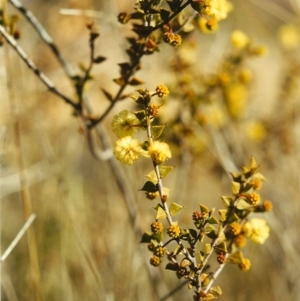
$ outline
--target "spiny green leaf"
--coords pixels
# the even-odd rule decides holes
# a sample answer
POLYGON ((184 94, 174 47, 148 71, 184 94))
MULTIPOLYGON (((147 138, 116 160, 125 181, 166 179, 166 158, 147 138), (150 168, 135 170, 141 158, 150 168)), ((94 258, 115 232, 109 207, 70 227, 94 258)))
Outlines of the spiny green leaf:
POLYGON ((166 1, 168 4, 170 8, 173 12, 176 12, 180 7, 180 2, 178 1, 166 1))
POLYGON ((224 207, 228 208, 231 204, 233 202, 233 198, 226 196, 221 196, 221 197, 224 207))
POLYGON ((113 98, 112 94, 108 92, 104 89, 103 88, 101 89, 104 94, 109 101, 112 101, 113 99, 113 98))
POLYGON ((249 209, 253 207, 253 205, 251 205, 248 203, 243 199, 239 199, 238 203, 237 204, 236 208, 240 210, 249 209))
POLYGON ((239 220, 239 218, 237 214, 235 213, 234 213, 230 215, 227 220, 228 223, 232 223, 238 220, 239 220))
POLYGON ((147 181, 144 185, 142 189, 139 190, 143 191, 152 192, 157 192, 158 190, 157 186, 152 182, 151 181, 147 181))
POLYGON ((146 179, 147 178, 153 183, 157 183, 157 178, 156 174, 154 170, 153 170, 148 174, 146 175, 146 179))
POLYGON ((143 121, 146 115, 144 110, 139 110, 141 111, 134 112, 134 113, 139 120, 142 121, 143 121))
POLYGON ((164 9, 161 9, 160 12, 160 16, 162 20, 167 20, 169 18, 170 14, 170 12, 164 9))
POLYGON ((160 166, 159 165, 160 175, 162 179, 166 177, 174 168, 173 166, 160 166))
POLYGON ((124 86, 125 85, 125 81, 123 77, 119 77, 121 78, 113 79, 113 80, 116 84, 120 86, 124 86))
POLYGON ((206 243, 205 246, 205 253, 208 254, 211 252, 212 247, 210 243, 206 243))
POLYGON ((174 202, 170 205, 170 206, 169 210, 171 215, 173 216, 177 214, 183 207, 180 205, 174 202))
POLYGON ((152 239, 152 234, 148 232, 145 232, 142 236, 140 243, 150 243, 152 239))
POLYGON ((199 204, 201 212, 206 212, 206 213, 210 212, 209 208, 202 204, 199 204))
POLYGON ((229 255, 226 260, 227 262, 235 264, 239 264, 242 263, 243 257, 242 253, 240 251, 229 255))
POLYGON ((97 64, 99 64, 106 60, 106 58, 102 56, 97 56, 97 57, 93 59, 93 62, 97 64))
POLYGON ((165 125, 161 125, 159 126, 152 126, 151 130, 152 136, 155 139, 159 138, 163 131, 165 127, 165 125))
POLYGON ((164 219, 166 218, 166 214, 164 210, 161 206, 158 206, 156 210, 157 210, 156 217, 156 219, 164 219))
POLYGON ((228 210, 226 209, 222 209, 218 210, 219 214, 219 218, 220 222, 222 222, 226 221, 227 214, 228 210))
POLYGON ((153 238, 158 242, 161 242, 163 239, 163 234, 164 233, 161 232, 153 234, 153 238))
POLYGON ((241 184, 237 182, 231 182, 231 186, 233 194, 236 195, 240 192, 241 184))
POLYGON ((213 286, 215 287, 211 287, 209 291, 211 293, 216 296, 220 296, 222 295, 222 291, 221 287, 217 286, 213 286))
POLYGON ((168 263, 165 268, 165 269, 175 271, 179 270, 178 269, 178 265, 173 263, 168 263))
POLYGON ((198 232, 194 229, 189 229, 189 232, 191 236, 195 239, 197 238, 198 232))
POLYGON ((133 86, 140 85, 144 83, 143 81, 137 78, 132 78, 128 83, 128 84, 133 86))
POLYGON ((215 217, 211 217, 208 221, 209 224, 219 224, 219 222, 215 217))
POLYGON ((215 250, 216 252, 220 252, 227 253, 228 252, 226 243, 224 242, 221 243, 216 246, 215 245, 215 250))

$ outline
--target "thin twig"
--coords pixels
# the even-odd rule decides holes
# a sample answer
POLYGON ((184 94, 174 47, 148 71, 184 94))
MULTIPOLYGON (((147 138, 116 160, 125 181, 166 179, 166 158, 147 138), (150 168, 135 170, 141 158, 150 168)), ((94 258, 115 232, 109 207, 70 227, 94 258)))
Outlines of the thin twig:
POLYGON ((55 56, 58 60, 66 74, 69 78, 72 78, 73 76, 72 72, 65 60, 62 56, 58 48, 51 37, 46 30, 32 12, 23 6, 23 4, 17 0, 9 0, 10 3, 15 7, 26 17, 29 22, 36 30, 44 42, 49 45, 55 56))
POLYGON ((48 88, 51 92, 55 94, 61 98, 67 103, 71 105, 72 107, 78 111, 81 111, 81 105, 77 103, 76 104, 73 100, 69 98, 60 91, 58 90, 54 84, 44 73, 39 70, 35 64, 28 56, 25 52, 11 36, 10 36, 2 25, 0 25, 0 32, 8 43, 12 46, 19 56, 26 64, 38 77, 48 88))
POLYGON ((32 223, 36 217, 36 215, 35 214, 31 214, 30 216, 23 226, 14 239, 3 254, 0 259, 1 262, 3 262, 8 256, 12 251, 17 244, 23 236, 32 223))

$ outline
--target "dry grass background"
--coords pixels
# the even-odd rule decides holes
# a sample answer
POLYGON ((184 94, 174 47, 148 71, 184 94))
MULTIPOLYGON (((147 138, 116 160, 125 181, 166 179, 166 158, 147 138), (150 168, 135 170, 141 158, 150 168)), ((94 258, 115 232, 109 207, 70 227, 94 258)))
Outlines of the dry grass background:
MULTIPOLYGON (((145 247, 138 244, 139 239, 132 229, 124 199, 118 188, 112 171, 107 161, 99 162, 92 157, 70 107, 55 96, 51 95, 8 45, 0 49, 1 63, 0 125, 1 145, 1 248, 2 254, 25 223, 23 206, 20 190, 18 155, 20 151, 24 162, 35 219, 32 226, 36 235, 40 273, 39 287, 43 300, 93 301, 158 300, 153 283, 150 279, 144 258, 148 259, 149 255, 145 247), (20 125, 21 149, 15 146, 14 125, 16 117, 20 125), (13 112, 16 108, 18 112, 17 118, 13 112)), ((218 281, 225 294, 218 300, 245 301, 263 300, 268 301, 297 300, 300 292, 299 273, 299 206, 300 180, 299 91, 293 99, 280 96, 280 84, 285 75, 283 70, 286 60, 276 39, 276 32, 284 16, 282 11, 274 11, 275 3, 300 18, 286 1, 236 1, 235 8, 228 20, 222 22, 219 34, 210 37, 198 36, 200 52, 206 54, 199 57, 199 67, 208 72, 213 69, 226 50, 229 33, 234 29, 242 29, 257 42, 265 44, 269 49, 269 56, 250 62, 255 74, 251 95, 251 109, 254 114, 269 121, 271 127, 270 134, 265 143, 247 145, 240 149, 238 136, 231 137, 232 159, 236 164, 246 163, 252 153, 262 166, 261 171, 267 179, 261 194, 274 203, 274 211, 266 217, 272 229, 271 236, 263 247, 249 244, 246 252, 252 260, 251 272, 239 273, 235 267, 228 266, 218 281)), ((91 19, 81 16, 69 16, 58 14, 61 8, 93 9, 103 13, 96 21, 101 27, 101 37, 97 45, 99 54, 109 57, 106 62, 94 68, 95 80, 88 91, 95 113, 100 114, 107 105, 100 91, 101 86, 111 91, 117 89, 110 79, 117 77, 118 71, 116 64, 126 59, 123 51, 126 43, 123 35, 128 32, 115 21, 119 11, 130 9, 134 1, 24 0, 23 4, 30 9, 48 30, 73 68, 77 69, 77 62, 86 60, 88 56, 88 35, 84 24, 91 19)), ((165 183, 185 208, 180 217, 182 225, 189 225, 191 210, 196 210, 200 201, 211 207, 221 205, 219 194, 229 193, 229 180, 221 165, 215 146, 211 145, 208 151, 191 161, 187 170, 174 158, 169 163, 178 167, 165 183)), ((1 300, 13 301, 36 300, 30 274, 30 264, 26 237, 25 235, 1 265, 1 300)), ((22 17, 19 22, 22 33, 20 44, 41 69, 67 94, 72 95, 71 86, 50 51, 22 17)), ((153 218, 152 203, 147 202, 138 190, 149 167, 142 164, 124 170, 131 187, 138 209, 137 223, 141 229, 147 230, 153 218)), ((168 84, 173 75, 164 72, 165 52, 144 60, 144 70, 139 74, 150 88, 162 83, 168 84)), ((176 287, 178 282, 174 275, 162 268, 156 277, 157 281, 165 283, 168 291, 176 287)), ((183 288, 173 296, 173 300, 191 300, 192 293, 183 288)), ((112 113, 104 123, 113 140, 109 125, 112 113)))

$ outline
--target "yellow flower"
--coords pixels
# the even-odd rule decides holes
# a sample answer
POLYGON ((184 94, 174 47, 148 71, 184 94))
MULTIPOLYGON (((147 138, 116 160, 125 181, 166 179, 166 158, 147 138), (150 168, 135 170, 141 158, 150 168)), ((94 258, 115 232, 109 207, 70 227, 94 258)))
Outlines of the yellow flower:
POLYGON ((249 43, 249 38, 246 34, 239 30, 236 30, 232 32, 231 37, 231 43, 234 47, 239 48, 245 48, 249 43))
POLYGON ((131 165, 136 161, 139 159, 140 155, 145 155, 144 152, 146 152, 142 149, 141 144, 141 142, 136 139, 135 139, 130 136, 126 136, 116 141, 116 143, 114 149, 114 154, 117 159, 124 164, 131 165))
POLYGON ((238 83, 234 83, 227 86, 225 88, 225 96, 227 104, 228 109, 231 116, 236 118, 241 116, 243 113, 246 105, 248 93, 247 87, 245 85, 238 83))
POLYGON ((203 0, 202 3, 201 1, 202 5, 201 13, 211 17, 218 21, 222 20, 227 18, 228 13, 232 10, 232 4, 226 0, 203 0))
POLYGON ((291 24, 286 24, 281 26, 278 33, 280 41, 284 48, 285 48, 288 50, 292 50, 297 48, 300 44, 300 29, 295 26, 291 24))
POLYGON ((248 222, 244 225, 242 230, 245 234, 246 236, 251 238, 254 242, 261 244, 263 244, 268 237, 269 237, 270 229, 265 220, 257 218, 254 218, 248 222))
POLYGON ((248 271, 250 269, 251 265, 251 263, 249 259, 245 258, 243 258, 241 262, 238 264, 239 268, 243 271, 248 271))
POLYGON ((254 142, 258 143, 262 141, 263 141, 267 134, 267 131, 264 125, 259 121, 251 121, 245 124, 245 130, 248 137, 254 142))
POLYGON ((200 30, 205 33, 211 33, 215 32, 218 28, 218 21, 214 19, 208 19, 204 17, 200 17, 198 21, 198 25, 200 30))
POLYGON ((135 114, 127 110, 123 110, 117 115, 115 115, 112 121, 112 129, 118 138, 121 138, 127 136, 133 136, 137 131, 139 127, 140 123, 139 119, 137 118, 135 114))
POLYGON ((167 143, 158 141, 155 141, 149 146, 148 151, 148 152, 152 160, 158 165, 164 162, 167 158, 171 158, 172 156, 169 146, 167 143))
POLYGON ((156 92, 158 96, 158 97, 163 98, 169 94, 169 92, 168 88, 164 85, 160 85, 156 87, 156 92))

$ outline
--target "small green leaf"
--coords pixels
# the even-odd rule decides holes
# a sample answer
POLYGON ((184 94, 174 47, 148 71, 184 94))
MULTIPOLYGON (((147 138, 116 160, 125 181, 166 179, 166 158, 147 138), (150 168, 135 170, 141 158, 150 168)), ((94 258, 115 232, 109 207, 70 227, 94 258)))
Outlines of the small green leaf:
POLYGON ((131 17, 131 19, 143 19, 145 14, 141 12, 137 11, 138 12, 135 12, 130 15, 131 17))
POLYGON ((164 9, 161 9, 160 12, 160 16, 162 20, 167 20, 169 18, 170 14, 170 12, 164 9))
POLYGON ((211 293, 215 296, 220 296, 222 295, 222 291, 221 287, 217 286, 213 286, 215 287, 211 287, 209 291, 211 293))
MULTIPOLYGON (((160 176, 162 179, 166 177, 174 168, 175 167, 169 166, 159 166, 160 174, 160 176)), ((152 171, 147 175, 146 176, 151 182, 156 183, 157 183, 157 177, 155 172, 154 170, 152 171)))
POLYGON ((164 233, 161 232, 153 234, 153 238, 158 242, 161 242, 163 239, 163 234, 164 233))
POLYGON ((229 173, 234 181, 237 182, 241 182, 242 178, 242 175, 241 174, 236 172, 237 173, 231 172, 229 172, 229 173))
POLYGON ((116 84, 120 86, 124 86, 125 85, 125 81, 123 77, 119 77, 121 78, 113 79, 113 80, 116 84))
POLYGON ((237 214, 234 213, 230 215, 227 220, 228 223, 232 223, 238 220, 239 220, 239 218, 237 214))
POLYGON ((256 161, 253 156, 252 158, 251 156, 249 164, 250 169, 255 169, 253 168, 257 169, 258 166, 256 161))
POLYGON ((104 94, 109 101, 112 101, 113 99, 113 98, 112 94, 108 92, 104 89, 103 88, 101 89, 104 94))
POLYGON ((177 271, 179 267, 178 266, 177 264, 173 263, 168 263, 165 268, 165 269, 175 271, 177 271))
POLYGON ((249 209, 253 207, 253 205, 251 205, 248 203, 243 199, 239 199, 238 204, 237 202, 236 208, 239 210, 249 209))
POLYGON ((204 253, 199 251, 199 249, 197 252, 197 256, 199 260, 200 263, 202 263, 204 259, 204 253))
POLYGON ((182 252, 183 248, 182 244, 181 246, 177 246, 174 250, 173 253, 175 256, 180 254, 182 252))
POLYGON ((151 130, 152 136, 155 139, 157 139, 162 133, 165 127, 165 125, 161 125, 163 126, 152 126, 151 130))
POLYGON ((125 63, 121 63, 117 65, 119 65, 121 70, 121 74, 123 75, 127 74, 130 69, 131 69, 131 65, 127 62, 125 63))
POLYGON ((133 86, 140 85, 144 83, 143 81, 137 78, 132 78, 128 83, 128 84, 133 86))
POLYGON ((151 181, 147 181, 144 185, 142 189, 139 190, 143 191, 152 192, 157 192, 158 190, 157 186, 152 182, 151 181))
POLYGON ((139 120, 142 121, 143 121, 146 115, 144 110, 139 110, 141 111, 134 112, 134 113, 139 120))
POLYGON ((248 183, 245 185, 246 186, 242 188, 240 192, 243 193, 243 192, 247 192, 251 189, 253 188, 253 184, 252 183, 248 183))
POLYGON ((204 212, 209 213, 210 212, 209 208, 202 204, 199 204, 201 212, 204 212))
POLYGON ((219 224, 219 222, 215 217, 211 217, 208 221, 209 224, 219 224))
POLYGON ((221 196, 221 197, 224 207, 228 208, 231 204, 233 202, 233 198, 226 196, 221 196))
POLYGON ((134 99, 136 103, 141 105, 145 105, 146 101, 145 101, 144 97, 140 96, 138 97, 135 99, 134 99))
POLYGON ((198 232, 194 229, 189 229, 189 232, 191 236, 195 239, 197 238, 198 234, 198 232))
POLYGON ((215 250, 216 252, 220 252, 227 253, 228 252, 226 243, 224 242, 221 243, 216 246, 215 245, 215 250))
POLYGON ((153 183, 157 183, 157 178, 156 174, 154 170, 153 170, 147 175, 146 176, 147 180, 148 179, 153 183))
POLYGON ((160 166, 159 165, 160 175, 162 179, 166 177, 174 168, 173 166, 160 166))
POLYGON ((240 192, 241 184, 237 182, 231 182, 231 186, 233 194, 236 195, 240 192))
POLYGON ((226 260, 228 262, 234 264, 238 264, 242 263, 243 257, 242 253, 240 251, 229 255, 226 260))
POLYGON ((205 253, 208 254, 211 252, 212 247, 210 243, 206 243, 205 246, 205 253))
POLYGON ((148 232, 145 232, 142 236, 140 243, 150 243, 152 239, 152 234, 148 232))
POLYGON ((161 206, 158 206, 156 210, 157 210, 156 217, 156 219, 164 219, 166 218, 166 214, 164 210, 161 206))
POLYGON ((173 216, 177 214, 183 207, 180 205, 174 202, 170 205, 170 206, 169 210, 171 215, 173 216))
POLYGON ((187 259, 183 259, 180 264, 180 267, 187 267, 191 265, 191 261, 187 259))
POLYGON ((204 230, 204 234, 211 238, 216 238, 216 231, 215 227, 209 224, 207 224, 204 230))
POLYGON ((102 56, 99 56, 95 58, 94 57, 93 61, 95 64, 99 64, 106 60, 106 58, 102 56))
POLYGON ((226 221, 227 215, 228 210, 226 209, 222 209, 218 210, 219 214, 219 218, 220 222, 222 222, 226 221))
POLYGON ((199 2, 193 2, 192 0, 191 5, 191 6, 196 12, 201 13, 202 4, 199 2))
POLYGON ((166 1, 168 4, 170 8, 173 12, 177 12, 175 11, 179 10, 180 6, 180 2, 178 1, 166 1))

